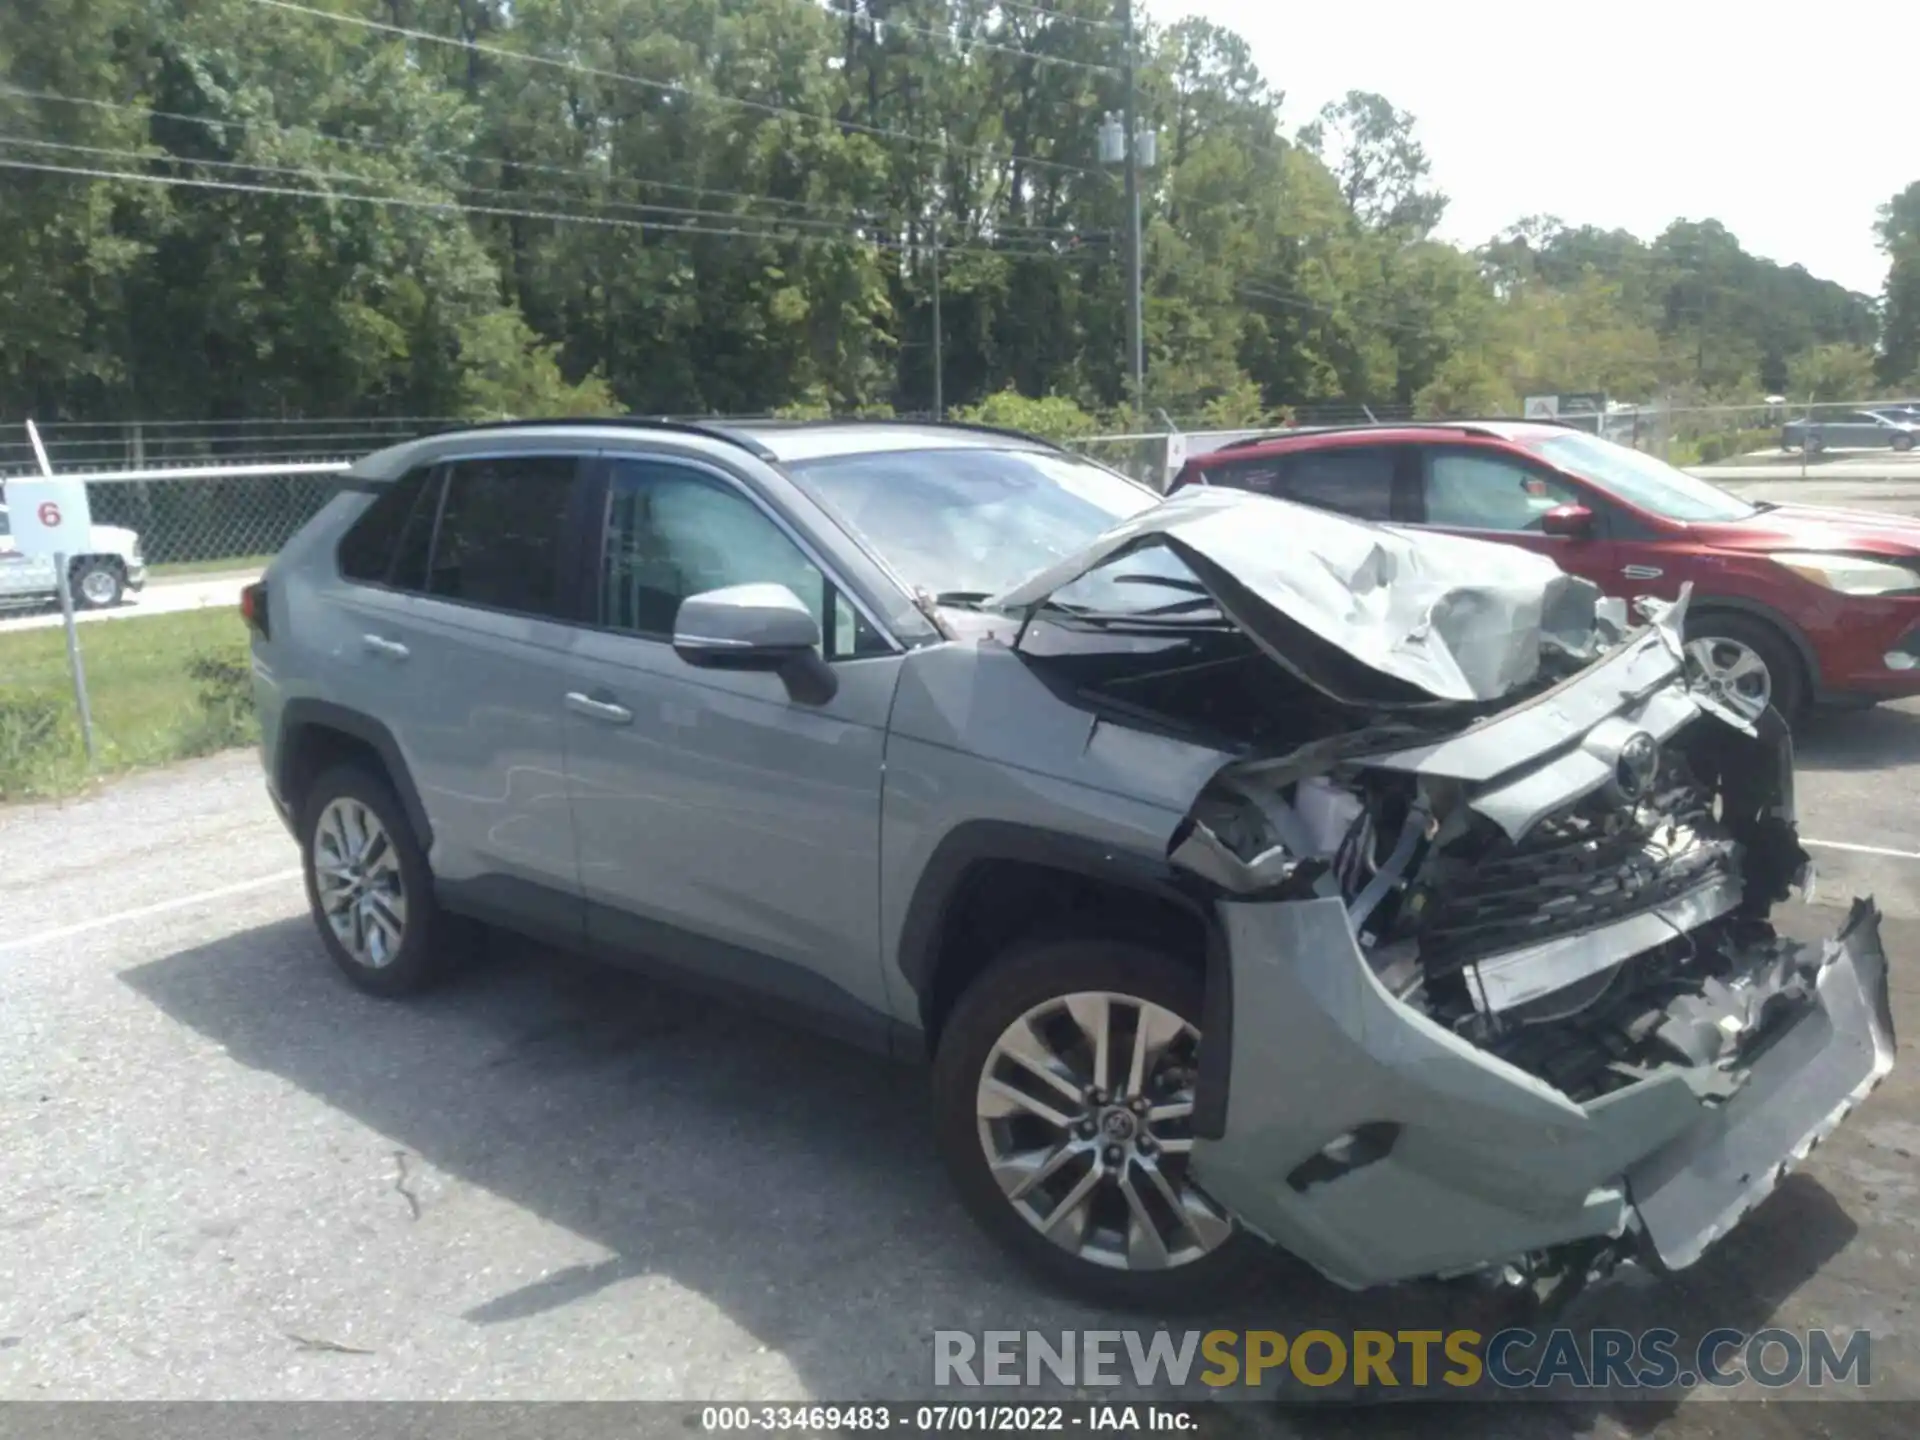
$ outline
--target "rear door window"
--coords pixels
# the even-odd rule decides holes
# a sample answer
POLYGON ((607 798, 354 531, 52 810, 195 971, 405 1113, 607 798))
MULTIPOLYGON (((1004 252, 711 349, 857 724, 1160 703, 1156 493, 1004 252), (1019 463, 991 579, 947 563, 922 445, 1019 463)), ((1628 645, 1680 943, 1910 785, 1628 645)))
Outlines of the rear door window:
POLYGON ((1396 458, 1392 447, 1365 445, 1336 447, 1235 460, 1208 468, 1203 474, 1209 483, 1263 494, 1367 520, 1384 521, 1392 520, 1396 458))
POLYGON ((1393 496, 1396 453, 1391 447, 1368 445, 1304 451, 1287 456, 1279 493, 1282 498, 1372 521, 1387 521, 1393 518, 1393 496))
POLYGON ((431 553, 427 590, 434 597, 505 612, 556 619, 567 618, 561 564, 579 461, 571 455, 518 455, 451 462, 446 468, 445 491, 431 553))

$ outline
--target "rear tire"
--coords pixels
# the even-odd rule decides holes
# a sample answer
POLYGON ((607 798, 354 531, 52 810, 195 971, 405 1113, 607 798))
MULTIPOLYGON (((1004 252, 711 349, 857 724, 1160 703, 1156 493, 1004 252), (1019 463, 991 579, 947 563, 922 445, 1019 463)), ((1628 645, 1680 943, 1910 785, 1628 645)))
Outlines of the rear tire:
POLYGON ((1189 1181, 1190 1116, 1159 1119, 1159 1112, 1180 1110, 1194 1075, 1203 985, 1192 966, 1145 946, 1098 940, 1056 940, 1017 946, 978 977, 962 996, 941 1034, 933 1071, 936 1140, 962 1200, 980 1226, 1033 1271, 1078 1296, 1102 1305, 1163 1312, 1219 1302, 1246 1286, 1270 1251, 1189 1181), (1073 1100, 1073 1091, 1094 1078, 1092 1028, 1108 1033, 1108 1072, 1114 1088, 1098 1102, 1073 1100), (999 1104, 1007 1077, 1074 1123, 1062 1126, 1019 1104, 999 1104), (1134 1041, 1143 1027, 1151 1038, 1140 1094, 1128 1095, 1134 1041), (1055 1081, 1042 1080, 1011 1058, 1012 1049, 1042 1056, 1055 1081), (1061 1057, 1071 1051, 1085 1061, 1085 1075, 1061 1057))
POLYGON ((458 961, 453 925, 435 902, 431 870, 403 809, 388 782, 357 763, 334 766, 317 778, 302 800, 299 823, 303 871, 311 913, 330 957, 353 984, 369 993, 392 999, 418 993, 443 980, 458 961))
POLYGON ((1692 658, 1698 661, 1704 657, 1692 647, 1714 648, 1714 641, 1725 642, 1716 653, 1717 667, 1724 676, 1738 668, 1739 651, 1758 658, 1765 668, 1770 702, 1792 729, 1801 725, 1809 712, 1810 690, 1806 670, 1796 647, 1784 634, 1766 622, 1742 614, 1709 612, 1689 621, 1686 638, 1692 658))

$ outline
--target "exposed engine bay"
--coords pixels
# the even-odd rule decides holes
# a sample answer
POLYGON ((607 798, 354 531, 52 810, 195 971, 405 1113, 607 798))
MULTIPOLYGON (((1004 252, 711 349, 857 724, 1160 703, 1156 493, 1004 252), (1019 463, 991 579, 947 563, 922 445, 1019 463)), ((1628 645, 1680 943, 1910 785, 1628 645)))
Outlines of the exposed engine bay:
POLYGON ((1226 772, 1196 805, 1185 849, 1251 897, 1340 899, 1376 976, 1395 998, 1582 1101, 1642 1079, 1660 1064, 1712 1065, 1763 1030, 1769 1017, 1803 997, 1764 916, 1805 862, 1785 821, 1774 818, 1752 863, 1736 832, 1761 833, 1757 818, 1744 827, 1722 818, 1723 796, 1699 777, 1686 741, 1727 743, 1721 721, 1703 716, 1697 732, 1660 749, 1635 799, 1612 784, 1542 819, 1517 840, 1468 807, 1466 787, 1358 765, 1271 788, 1226 772), (1222 851, 1246 869, 1221 866, 1222 851))
POLYGON ((1201 1050, 1194 1173, 1241 1221, 1347 1286, 1534 1267, 1580 1270, 1636 1245, 1672 1269, 1693 1263, 1893 1067, 1892 1020, 1876 910, 1861 900, 1833 941, 1809 945, 1777 936, 1767 917, 1812 871, 1795 829, 1791 740, 1777 712, 1735 710, 1696 678, 1683 641, 1686 603, 1644 602, 1630 631, 1627 608, 1527 551, 1356 524, 1257 496, 1169 501, 996 603, 1021 617, 1011 645, 1060 698, 1094 718, 1222 757, 1167 839, 1166 858, 1219 915, 1231 972, 1231 1051, 1201 1050))

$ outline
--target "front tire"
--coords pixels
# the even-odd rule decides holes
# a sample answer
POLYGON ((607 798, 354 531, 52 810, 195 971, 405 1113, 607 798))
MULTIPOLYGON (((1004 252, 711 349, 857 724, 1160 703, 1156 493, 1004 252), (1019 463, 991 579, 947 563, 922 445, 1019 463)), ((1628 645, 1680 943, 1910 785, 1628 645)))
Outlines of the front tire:
POLYGON ((1741 714, 1755 720, 1769 703, 1793 729, 1803 723, 1809 708, 1809 688, 1804 668, 1792 642, 1770 625, 1743 615, 1708 613, 1687 627, 1687 652, 1696 683, 1719 687, 1718 695, 1741 714))
POLYGON ((358 765, 346 764, 328 770, 313 783, 301 807, 302 864, 311 913, 330 957, 353 984, 370 993, 392 999, 421 992, 446 977, 456 958, 449 943, 451 926, 435 902, 430 867, 388 782, 358 765))
POLYGON ((962 996, 940 1038, 933 1074, 936 1138, 965 1206, 985 1230, 1034 1271, 1085 1299, 1109 1306, 1166 1311, 1221 1301, 1255 1275, 1264 1246, 1194 1184, 1189 1174, 1202 986, 1194 968, 1163 952, 1120 942, 1065 939, 1017 947, 982 974, 962 996))
POLYGON ((1904 453, 1912 451, 1915 444, 1914 438, 1910 435, 1899 435, 1892 440, 1892 449, 1897 452, 1904 453))
POLYGON ((123 568, 114 560, 95 557, 87 557, 74 561, 69 568, 70 592, 76 609, 105 609, 119 604, 124 595, 126 580, 123 568))

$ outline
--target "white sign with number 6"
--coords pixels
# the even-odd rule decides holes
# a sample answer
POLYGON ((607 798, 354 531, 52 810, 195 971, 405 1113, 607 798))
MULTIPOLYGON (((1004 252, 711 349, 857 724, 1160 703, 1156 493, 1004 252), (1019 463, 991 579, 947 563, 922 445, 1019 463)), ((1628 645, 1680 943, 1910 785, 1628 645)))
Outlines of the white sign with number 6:
POLYGON ((78 479, 44 479, 12 478, 6 482, 5 497, 15 550, 27 556, 81 555, 91 552, 91 520, 85 482, 78 479))

